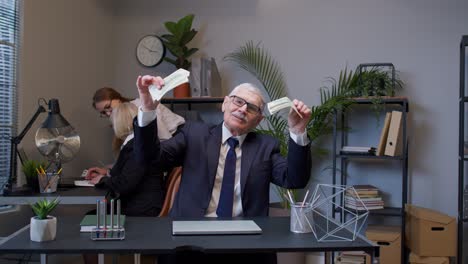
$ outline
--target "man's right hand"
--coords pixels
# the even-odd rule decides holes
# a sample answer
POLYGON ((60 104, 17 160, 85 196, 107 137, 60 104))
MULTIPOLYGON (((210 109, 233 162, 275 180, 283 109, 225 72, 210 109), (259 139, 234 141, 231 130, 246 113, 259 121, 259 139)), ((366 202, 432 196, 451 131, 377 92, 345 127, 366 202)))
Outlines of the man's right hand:
POLYGON ((164 84, 164 80, 160 77, 159 76, 155 77, 150 75, 146 75, 144 76, 138 76, 136 84, 140 97, 142 110, 146 112, 148 111, 152 111, 156 109, 159 103, 159 101, 153 101, 153 100, 149 91, 149 86, 151 85, 155 85, 157 89, 161 89, 164 84))

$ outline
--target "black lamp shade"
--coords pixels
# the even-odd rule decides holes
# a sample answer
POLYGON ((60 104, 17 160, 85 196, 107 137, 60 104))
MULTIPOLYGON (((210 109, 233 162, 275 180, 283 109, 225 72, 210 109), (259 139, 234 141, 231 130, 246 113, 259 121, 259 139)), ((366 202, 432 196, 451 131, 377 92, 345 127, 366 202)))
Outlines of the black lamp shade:
POLYGON ((41 128, 59 128, 63 127, 70 126, 69 122, 60 114, 60 109, 58 99, 50 99, 48 105, 49 103, 49 111, 47 119, 45 120, 41 126, 41 128))

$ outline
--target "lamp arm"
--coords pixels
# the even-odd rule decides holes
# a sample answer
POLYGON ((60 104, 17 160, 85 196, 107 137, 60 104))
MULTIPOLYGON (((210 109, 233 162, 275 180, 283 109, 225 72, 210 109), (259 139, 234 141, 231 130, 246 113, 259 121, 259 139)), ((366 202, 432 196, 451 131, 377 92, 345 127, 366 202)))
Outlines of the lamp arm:
POLYGON ((38 108, 34 114, 20 134, 14 137, 11 137, 10 166, 10 172, 8 180, 3 191, 3 195, 10 195, 13 187, 13 183, 16 179, 17 175, 17 154, 18 150, 17 147, 20 143, 35 121, 41 113, 46 112, 46 110, 43 106, 39 104, 38 108))
POLYGON ((39 105, 35 113, 25 127, 18 136, 14 137, 12 137, 12 142, 16 143, 14 144, 19 144, 22 140, 33 124, 38 117, 41 113, 46 112, 46 109, 41 105, 39 105))

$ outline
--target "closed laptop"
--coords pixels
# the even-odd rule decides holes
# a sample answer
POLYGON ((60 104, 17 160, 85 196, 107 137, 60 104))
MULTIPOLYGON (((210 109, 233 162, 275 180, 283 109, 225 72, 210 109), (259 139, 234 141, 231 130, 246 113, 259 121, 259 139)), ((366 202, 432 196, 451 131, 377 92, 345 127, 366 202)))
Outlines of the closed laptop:
POLYGON ((242 234, 261 234, 262 232, 261 228, 252 220, 201 220, 197 221, 173 221, 172 226, 172 235, 211 235, 242 234))

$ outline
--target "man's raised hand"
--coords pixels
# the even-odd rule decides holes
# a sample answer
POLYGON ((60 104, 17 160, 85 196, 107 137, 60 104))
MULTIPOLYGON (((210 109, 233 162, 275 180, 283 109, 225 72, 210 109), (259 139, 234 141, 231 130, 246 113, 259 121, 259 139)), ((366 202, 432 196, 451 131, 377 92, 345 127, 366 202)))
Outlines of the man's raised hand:
POLYGON ((295 99, 294 98, 293 103, 296 108, 298 112, 298 113, 292 109, 291 109, 289 113, 288 120, 289 129, 295 134, 300 134, 304 133, 311 116, 311 109, 305 104, 301 101, 295 99), (298 114, 299 112, 302 117, 301 118, 298 114))
POLYGON ((162 89, 160 88, 164 85, 164 81, 161 77, 157 76, 157 77, 149 75, 146 75, 142 76, 138 76, 136 84, 139 93, 143 111, 152 111, 156 109, 159 102, 157 101, 153 101, 152 97, 149 91, 149 86, 152 85, 156 86, 157 89, 162 89))

